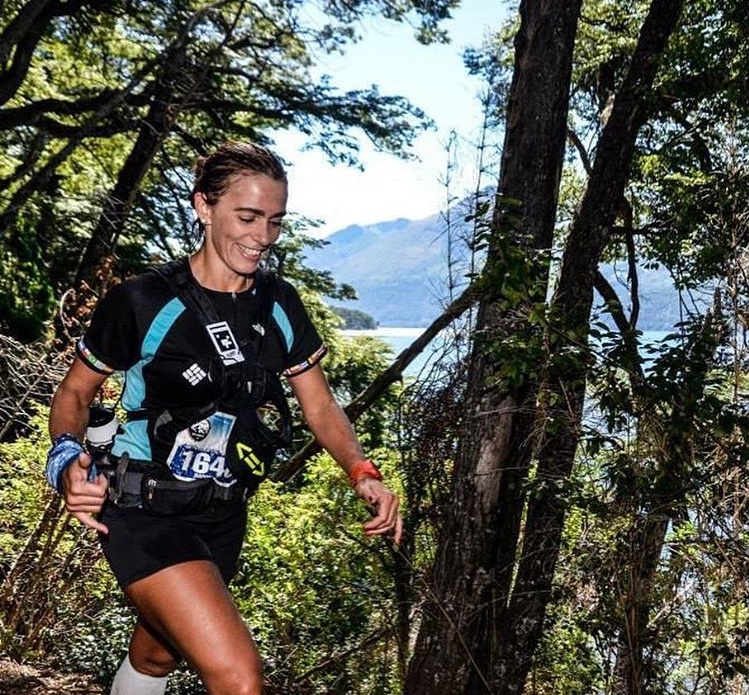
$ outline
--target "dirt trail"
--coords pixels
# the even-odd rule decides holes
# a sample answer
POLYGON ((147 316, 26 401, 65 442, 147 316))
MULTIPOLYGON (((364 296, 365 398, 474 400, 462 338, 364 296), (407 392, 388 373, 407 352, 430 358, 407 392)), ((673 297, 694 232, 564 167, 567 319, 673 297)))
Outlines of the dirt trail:
POLYGON ((0 695, 47 695, 51 694, 80 695, 104 695, 104 691, 100 686, 93 684, 89 677, 72 675, 62 675, 42 666, 36 667, 0 659, 0 695))

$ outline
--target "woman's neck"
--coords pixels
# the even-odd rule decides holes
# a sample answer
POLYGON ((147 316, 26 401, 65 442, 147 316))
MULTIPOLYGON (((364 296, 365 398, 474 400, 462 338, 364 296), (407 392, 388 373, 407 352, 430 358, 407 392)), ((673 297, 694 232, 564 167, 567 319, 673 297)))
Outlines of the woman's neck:
POLYGON ((210 262, 203 250, 200 250, 189 258, 190 269, 193 276, 200 286, 214 291, 239 293, 247 290, 253 285, 253 278, 233 272, 222 263, 218 265, 210 262))

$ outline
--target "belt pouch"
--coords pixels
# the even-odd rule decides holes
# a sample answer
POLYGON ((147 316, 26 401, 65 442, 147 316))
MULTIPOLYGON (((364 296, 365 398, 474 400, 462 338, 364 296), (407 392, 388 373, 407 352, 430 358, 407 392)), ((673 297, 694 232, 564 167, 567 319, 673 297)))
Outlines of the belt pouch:
POLYGON ((141 505, 144 510, 156 516, 166 516, 196 513, 204 510, 211 501, 214 484, 211 479, 192 481, 181 481, 174 478, 168 470, 151 470, 143 473, 141 484, 141 505))

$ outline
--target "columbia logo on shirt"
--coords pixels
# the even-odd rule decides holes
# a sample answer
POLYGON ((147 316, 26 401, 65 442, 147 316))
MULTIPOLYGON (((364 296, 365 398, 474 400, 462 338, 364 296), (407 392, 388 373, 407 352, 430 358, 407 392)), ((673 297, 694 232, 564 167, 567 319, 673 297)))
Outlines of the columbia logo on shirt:
POLYGON ((207 376, 207 373, 196 363, 195 363, 182 372, 182 376, 192 385, 195 386, 207 376))

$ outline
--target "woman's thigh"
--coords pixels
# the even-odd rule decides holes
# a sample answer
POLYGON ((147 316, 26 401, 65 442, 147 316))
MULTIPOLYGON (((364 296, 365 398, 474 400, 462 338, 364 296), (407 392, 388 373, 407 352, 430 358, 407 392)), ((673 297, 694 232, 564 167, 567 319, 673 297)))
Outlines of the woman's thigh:
POLYGON ((218 569, 212 561, 196 560, 173 565, 128 585, 126 592, 138 611, 140 617, 172 644, 200 676, 209 693, 216 694, 230 693, 240 695, 261 692, 262 668, 259 654, 250 634, 236 608, 218 569))

